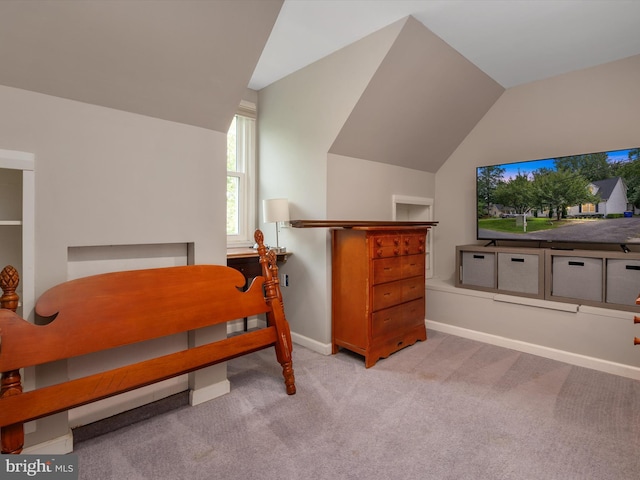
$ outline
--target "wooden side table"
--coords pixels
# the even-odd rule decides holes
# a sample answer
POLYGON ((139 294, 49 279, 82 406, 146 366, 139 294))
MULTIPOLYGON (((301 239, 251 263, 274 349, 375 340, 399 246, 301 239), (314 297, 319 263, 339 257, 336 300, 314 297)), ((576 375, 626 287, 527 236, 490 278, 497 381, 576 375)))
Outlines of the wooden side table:
MULTIPOLYGON (((246 281, 243 289, 247 289, 252 279, 262 274, 262 271, 257 250, 252 248, 229 248, 227 251, 227 266, 231 267, 241 272, 244 276, 246 281)), ((278 265, 286 263, 287 259, 292 253, 286 252, 277 254, 277 261, 278 265)), ((248 325, 248 320, 245 316, 244 321, 244 331, 247 331, 248 325)))

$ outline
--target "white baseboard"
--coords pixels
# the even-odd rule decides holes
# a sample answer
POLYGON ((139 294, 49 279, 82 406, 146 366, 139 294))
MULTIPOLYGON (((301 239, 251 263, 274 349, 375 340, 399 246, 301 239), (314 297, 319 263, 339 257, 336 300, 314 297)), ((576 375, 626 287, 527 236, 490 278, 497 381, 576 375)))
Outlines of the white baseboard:
POLYGON ((461 337, 536 355, 570 364, 604 372, 637 380, 640 380, 640 368, 574 353, 555 349, 508 338, 477 331, 451 325, 434 321, 426 320, 427 329, 438 331, 461 337))
POLYGON ((221 396, 230 392, 230 383, 228 379, 215 384, 195 390, 191 390, 189 393, 189 402, 192 407, 221 396))
POLYGON ((69 410, 69 427, 74 428, 92 423, 153 402, 184 391, 188 388, 188 383, 186 374, 181 376, 170 379, 140 388, 102 400, 90 403, 86 405, 69 410))
POLYGON ((50 454, 54 455, 61 454, 67 454, 73 452, 73 435, 70 429, 67 434, 61 436, 53 439, 24 448, 21 454, 32 454, 36 455, 45 454, 50 454))
MULTIPOLYGON (((237 319, 232 321, 227 322, 227 334, 231 334, 245 331, 244 330, 244 319, 237 319)), ((250 331, 250 329, 261 328, 266 326, 266 321, 258 316, 252 316, 247 318, 247 327, 250 331)))
POLYGON ((302 346, 318 353, 325 355, 331 355, 332 351, 332 347, 331 343, 327 344, 322 343, 305 336, 291 332, 292 342, 302 346))

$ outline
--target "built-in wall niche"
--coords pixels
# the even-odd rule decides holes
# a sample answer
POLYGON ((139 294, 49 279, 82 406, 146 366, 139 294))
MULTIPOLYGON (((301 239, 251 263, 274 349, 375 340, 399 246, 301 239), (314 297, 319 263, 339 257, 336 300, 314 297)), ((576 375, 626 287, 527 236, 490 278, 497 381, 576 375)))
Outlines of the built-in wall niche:
MULTIPOLYGON (((397 221, 433 221, 433 199, 424 197, 420 197, 400 195, 392 195, 392 220, 397 221)), ((425 264, 425 277, 430 279, 433 275, 433 239, 434 229, 429 229, 427 237, 425 264)))
MULTIPOLYGON (((35 157, 33 153, 0 149, 0 270, 9 265, 13 266, 20 274, 20 282, 16 292, 20 298, 17 313, 23 318, 33 321, 33 311, 35 303, 35 157)), ((28 390, 35 388, 35 376, 33 366, 22 371, 23 389, 28 390)), ((36 430, 36 422, 28 422, 25 426, 25 433, 30 434, 36 430)))
POLYGON ((34 262, 35 254, 35 194, 35 156, 27 152, 0 149, 0 270, 10 264, 18 271, 20 278, 17 293, 20 297, 18 312, 22 317, 33 320, 33 311, 35 296, 34 262))
POLYGON ((23 171, 16 169, 0 168, 0 218, 4 225, 21 224, 22 214, 22 183, 23 171))
MULTIPOLYGON (((8 265, 14 266, 22 277, 22 207, 22 181, 23 174, 22 170, 1 168, 0 170, 0 270, 8 265)), ((22 299, 22 282, 18 287, 17 293, 22 299)))
POLYGON ((103 246, 80 246, 68 248, 67 279, 71 280, 91 275, 128 270, 133 270, 187 265, 193 263, 192 259, 193 243, 164 243, 160 244, 113 245, 103 246))
MULTIPOLYGON (((193 263, 193 243, 165 243, 160 244, 109 245, 104 246, 76 246, 68 248, 67 277, 71 280, 92 275, 127 270, 134 270, 188 265, 193 263)), ((145 343, 120 347, 117 355, 113 355, 113 351, 101 352, 74 358, 68 360, 68 374, 71 379, 81 377, 161 355, 175 352, 187 348, 189 340, 187 334, 178 334, 149 341, 145 343)), ((73 409, 69 411, 69 423, 72 428, 99 420, 183 391, 188 390, 188 375, 175 378, 73 409)), ((91 322, 91 318, 87 318, 87 322, 91 322)))

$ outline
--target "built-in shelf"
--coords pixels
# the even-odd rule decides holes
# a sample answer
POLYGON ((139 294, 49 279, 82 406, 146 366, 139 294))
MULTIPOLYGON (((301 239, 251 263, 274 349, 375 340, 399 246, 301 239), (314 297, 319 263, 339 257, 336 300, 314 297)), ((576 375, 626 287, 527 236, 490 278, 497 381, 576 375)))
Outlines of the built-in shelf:
POLYGON ((559 250, 540 248, 525 248, 467 245, 456 247, 456 287, 557 302, 627 311, 640 312, 636 299, 640 290, 640 254, 611 251, 587 250, 559 250))
POLYGON ((18 312, 25 318, 31 318, 35 300, 34 260, 35 256, 35 157, 32 153, 0 149, 0 183, 3 195, 0 205, 0 224, 0 270, 9 264, 17 269, 20 275, 20 283, 17 291, 21 300, 18 312))

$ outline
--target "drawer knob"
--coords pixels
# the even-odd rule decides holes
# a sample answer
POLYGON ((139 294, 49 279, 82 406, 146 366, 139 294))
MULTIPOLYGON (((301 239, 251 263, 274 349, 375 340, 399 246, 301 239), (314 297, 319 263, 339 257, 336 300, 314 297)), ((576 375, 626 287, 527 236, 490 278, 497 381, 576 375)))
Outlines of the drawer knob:
POLYGON ((634 337, 634 345, 640 345, 640 338, 636 337, 634 337))
POLYGON ((376 243, 378 246, 382 246, 382 242, 383 243, 381 238, 376 238, 376 243))
POLYGON ((397 237, 395 237, 393 241, 395 245, 398 245, 400 243, 400 239, 397 237))
POLYGON ((376 253, 378 257, 382 257, 383 253, 383 250, 382 249, 378 249, 376 252, 376 253))
POLYGON ((638 316, 634 316, 634 324, 636 324, 640 323, 640 317, 638 316))
POLYGON ((397 247, 395 250, 394 248, 394 255, 399 255, 400 251, 397 247))

